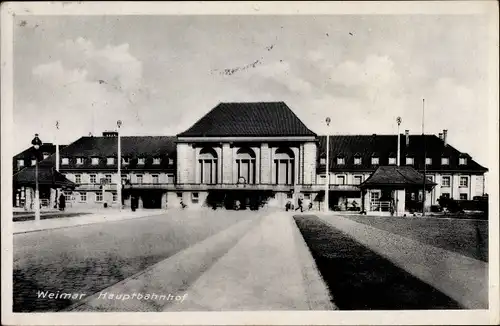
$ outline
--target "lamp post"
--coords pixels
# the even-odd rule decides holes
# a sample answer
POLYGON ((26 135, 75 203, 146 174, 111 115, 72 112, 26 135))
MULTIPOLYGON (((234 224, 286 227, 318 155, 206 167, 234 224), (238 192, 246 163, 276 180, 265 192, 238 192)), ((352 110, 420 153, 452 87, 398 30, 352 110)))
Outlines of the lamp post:
POLYGON ((331 120, 328 116, 325 120, 327 126, 326 145, 326 171, 325 192, 325 204, 324 211, 327 212, 329 211, 329 186, 330 182, 329 167, 329 127, 331 120))
POLYGON ((400 165, 400 125, 402 121, 401 117, 398 116, 396 119, 397 125, 398 125, 397 130, 397 163, 396 161, 398 168, 400 165))
POLYGON ((118 161, 117 163, 118 177, 119 181, 117 184, 117 194, 119 205, 118 204, 119 210, 120 212, 122 208, 122 187, 121 166, 121 146, 120 129, 122 122, 123 121, 119 120, 117 122, 117 138, 118 142, 117 147, 118 147, 117 152, 117 157, 118 161))
MULTIPOLYGON (((398 125, 397 130, 397 163, 396 161, 398 168, 400 165, 400 125, 402 122, 401 116, 400 118, 399 115, 396 119, 397 125, 398 125)), ((395 215, 398 216, 399 214, 399 190, 396 190, 395 193, 395 205, 396 207, 394 209, 395 215)))
POLYGON ((39 149, 43 142, 39 139, 38 134, 35 134, 35 136, 31 143, 33 146, 35 150, 35 204, 35 221, 38 222, 40 221, 40 206, 39 195, 38 174, 38 167, 39 153, 39 149))

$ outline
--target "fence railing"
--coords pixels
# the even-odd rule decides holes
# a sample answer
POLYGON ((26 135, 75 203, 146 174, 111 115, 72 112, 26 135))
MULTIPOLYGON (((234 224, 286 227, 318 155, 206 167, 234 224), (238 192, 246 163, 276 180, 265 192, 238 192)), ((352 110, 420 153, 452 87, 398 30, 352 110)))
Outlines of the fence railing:
POLYGON ((375 200, 370 203, 370 211, 379 211, 386 212, 390 211, 391 206, 391 202, 389 201, 381 201, 375 200))

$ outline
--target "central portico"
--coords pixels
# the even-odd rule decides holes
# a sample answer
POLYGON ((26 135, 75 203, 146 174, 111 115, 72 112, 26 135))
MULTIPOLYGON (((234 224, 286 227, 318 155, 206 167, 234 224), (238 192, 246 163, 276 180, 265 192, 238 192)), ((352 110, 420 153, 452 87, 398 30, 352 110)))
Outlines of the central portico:
POLYGON ((258 102, 256 103, 220 103, 185 132, 178 135, 177 146, 177 181, 178 189, 183 191, 182 196, 196 196, 200 205, 205 204, 210 191, 219 190, 219 198, 228 196, 220 190, 231 192, 231 197, 238 196, 238 191, 247 195, 252 191, 252 196, 258 196, 272 205, 284 205, 287 200, 292 200, 294 193, 298 193, 303 185, 312 185, 316 183, 317 135, 307 128, 284 102, 258 102))

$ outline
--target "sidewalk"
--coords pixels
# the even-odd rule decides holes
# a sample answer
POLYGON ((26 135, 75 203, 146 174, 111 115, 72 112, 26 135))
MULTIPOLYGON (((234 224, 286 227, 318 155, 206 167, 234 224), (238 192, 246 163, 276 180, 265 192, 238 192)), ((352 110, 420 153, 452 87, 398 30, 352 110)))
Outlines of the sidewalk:
POLYGON ((439 248, 363 224, 359 223, 337 215, 318 214, 319 217, 365 246, 382 256, 409 273, 437 289, 466 308, 473 309, 488 309, 488 264, 484 262, 450 251, 439 248))
MULTIPOLYGON (((148 216, 165 214, 169 211, 163 210, 138 210, 134 212, 128 210, 124 210, 121 212, 117 210, 107 209, 109 210, 96 211, 89 213, 81 211, 88 214, 78 216, 49 219, 44 219, 38 222, 33 220, 18 222, 13 222, 13 234, 32 232, 53 229, 63 228, 98 223, 131 219, 139 218, 148 216)), ((69 211, 66 213, 73 213, 73 211, 69 211)))
POLYGON ((163 261, 140 273, 89 297, 70 311, 189 311, 266 310, 331 310, 336 308, 330 303, 330 297, 305 243, 298 232, 290 214, 273 213, 254 220, 245 220, 163 261), (134 293, 154 295, 177 296, 182 300, 140 300, 131 298, 134 293), (105 299, 104 294, 129 294, 130 300, 115 300, 105 299))

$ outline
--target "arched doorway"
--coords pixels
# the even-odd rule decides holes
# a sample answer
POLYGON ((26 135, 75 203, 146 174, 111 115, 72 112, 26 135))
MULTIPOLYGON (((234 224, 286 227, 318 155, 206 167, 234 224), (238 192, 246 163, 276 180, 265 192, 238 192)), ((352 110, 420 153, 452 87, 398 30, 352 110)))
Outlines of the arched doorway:
POLYGON ((274 157, 274 161, 273 168, 275 172, 275 180, 274 180, 276 184, 285 184, 290 185, 294 184, 295 174, 294 155, 293 151, 289 148, 278 148, 275 153, 274 157))
POLYGON ((212 148, 203 148, 200 152, 198 161, 199 167, 200 179, 200 183, 205 184, 215 184, 217 181, 217 163, 218 159, 216 151, 212 148))
POLYGON ((238 181, 243 180, 248 184, 255 184, 256 174, 256 156, 253 150, 249 148, 241 148, 237 151, 235 160, 237 171, 238 181))

